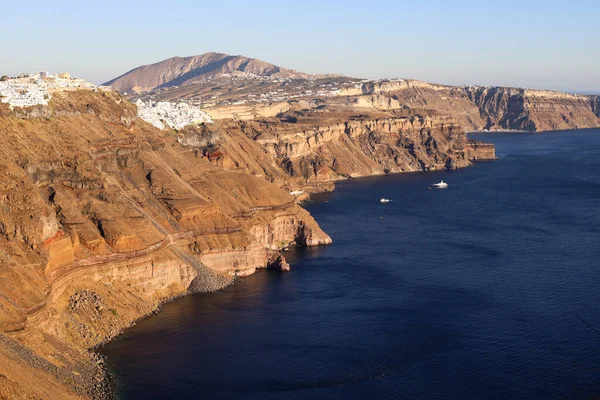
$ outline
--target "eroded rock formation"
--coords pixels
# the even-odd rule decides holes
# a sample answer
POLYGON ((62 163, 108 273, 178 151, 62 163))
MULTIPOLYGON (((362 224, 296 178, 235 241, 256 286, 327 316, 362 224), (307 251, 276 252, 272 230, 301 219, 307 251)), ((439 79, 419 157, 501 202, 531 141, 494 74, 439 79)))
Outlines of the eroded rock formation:
POLYGON ((408 80, 373 83, 366 83, 353 90, 344 90, 341 95, 356 99, 354 103, 355 107, 390 111, 409 108, 453 117, 463 129, 468 131, 489 130, 506 130, 539 131, 592 128, 600 126, 599 100, 598 96, 578 95, 551 91, 501 87, 460 87, 430 84, 425 82, 408 80))
POLYGON ((295 117, 290 124, 290 116, 282 117, 285 122, 275 119, 244 121, 223 120, 202 128, 189 128, 181 133, 180 141, 209 156, 218 150, 219 157, 213 162, 227 169, 247 171, 256 176, 261 176, 290 190, 319 191, 330 189, 334 181, 355 177, 401 172, 452 169, 468 166, 473 159, 495 159, 493 146, 475 145, 453 118, 440 116, 418 116, 406 117, 335 114, 323 116, 312 115, 295 117))
POLYGON ((570 94, 547 91, 492 87, 466 87, 465 91, 471 100, 476 104, 485 123, 484 129, 505 129, 529 131, 559 130, 596 127, 600 125, 597 109, 597 96, 574 95, 570 94))
POLYGON ((1 147, 0 214, 0 338, 0 386, 13 388, 10 392, 43 398, 65 398, 98 396, 101 390, 94 377, 101 372, 88 349, 114 336, 137 319, 151 312, 163 301, 195 291, 213 291, 231 283, 233 279, 270 265, 280 269, 288 266, 277 250, 292 243, 311 246, 330 243, 330 239, 288 193, 276 184, 242 171, 226 170, 179 143, 174 136, 137 119, 135 106, 113 93, 78 91, 52 100, 47 109, 17 110, 0 118, 1 147))

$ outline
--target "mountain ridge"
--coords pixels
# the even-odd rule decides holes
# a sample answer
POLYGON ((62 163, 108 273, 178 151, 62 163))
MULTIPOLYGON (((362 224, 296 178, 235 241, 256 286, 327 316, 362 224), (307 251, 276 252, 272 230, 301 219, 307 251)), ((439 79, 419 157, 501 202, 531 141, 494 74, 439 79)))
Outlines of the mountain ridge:
POLYGON ((152 102, 185 102, 202 108, 214 119, 253 119, 259 117, 272 117, 292 108, 301 113, 303 109, 321 110, 326 113, 342 109, 369 112, 402 113, 408 108, 414 113, 446 115, 456 119, 466 131, 497 130, 540 131, 600 127, 600 96, 567 93, 559 91, 497 86, 456 86, 426 82, 412 79, 388 79, 372 80, 330 75, 309 75, 244 56, 232 56, 221 53, 207 53, 199 56, 176 57, 135 69, 107 83, 115 90, 128 93, 127 97, 152 102), (295 106, 301 99, 304 103, 302 107, 295 106))
POLYGON ((247 74, 262 77, 300 78, 305 79, 316 75, 303 73, 260 60, 240 55, 229 55, 224 53, 210 52, 199 55, 183 57, 178 56, 169 58, 155 63, 140 66, 131 70, 120 76, 108 81, 103 84, 124 93, 132 91, 142 92, 157 88, 188 85, 202 79, 224 74, 239 75, 247 74))

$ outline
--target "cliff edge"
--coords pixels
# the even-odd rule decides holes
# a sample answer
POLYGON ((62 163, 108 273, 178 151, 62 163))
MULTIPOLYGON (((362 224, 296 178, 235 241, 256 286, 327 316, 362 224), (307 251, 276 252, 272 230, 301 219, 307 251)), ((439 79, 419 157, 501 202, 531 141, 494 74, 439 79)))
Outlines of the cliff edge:
POLYGON ((223 169, 178 142, 172 133, 161 131, 137 118, 136 107, 113 92, 78 90, 54 96, 48 105, 11 109, 1 103, 0 132, 4 144, 0 147, 2 179, 0 183, 0 338, 0 384, 2 396, 52 398, 100 397, 102 393, 102 370, 88 349, 112 337, 141 317, 153 311, 163 301, 192 292, 216 290, 231 283, 238 276, 244 276, 264 267, 288 268, 279 250, 291 244, 306 246, 327 244, 332 241, 292 196, 276 184, 244 172, 223 169))

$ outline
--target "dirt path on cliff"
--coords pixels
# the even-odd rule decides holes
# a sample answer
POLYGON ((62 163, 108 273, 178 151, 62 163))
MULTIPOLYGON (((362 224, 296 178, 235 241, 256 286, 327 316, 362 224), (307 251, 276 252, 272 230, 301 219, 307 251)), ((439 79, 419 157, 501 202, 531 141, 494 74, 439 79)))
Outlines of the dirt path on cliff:
POLYGON ((203 201, 210 202, 210 200, 202 195, 192 186, 186 181, 179 176, 172 168, 167 165, 165 161, 156 156, 156 154, 151 153, 147 155, 157 164, 163 166, 165 170, 169 171, 170 175, 178 182, 186 188, 192 193, 203 201))

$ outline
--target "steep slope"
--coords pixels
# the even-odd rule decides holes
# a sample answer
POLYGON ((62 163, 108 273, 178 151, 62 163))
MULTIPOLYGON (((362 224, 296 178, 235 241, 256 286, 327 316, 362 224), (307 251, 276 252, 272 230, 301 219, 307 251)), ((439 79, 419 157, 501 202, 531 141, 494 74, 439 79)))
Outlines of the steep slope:
POLYGON ((590 96, 591 102, 591 106, 592 110, 597 117, 600 118, 600 95, 592 95, 594 96, 590 96))
POLYGON ((455 118, 464 129, 470 131, 483 130, 512 130, 533 131, 560 130, 582 128, 591 128, 600 126, 600 120, 598 110, 598 96, 578 95, 550 91, 500 87, 459 87, 431 84, 425 82, 410 80, 363 83, 355 88, 345 90, 339 93, 343 96, 356 98, 355 107, 360 108, 383 110, 399 110, 407 108, 431 111, 441 115, 447 115, 455 118))
POLYGON ((283 77, 306 78, 311 76, 255 59, 242 56, 235 56, 219 53, 207 53, 199 56, 183 57, 174 57, 157 63, 136 68, 104 84, 122 93, 134 91, 141 92, 160 87, 183 86, 211 77, 219 75, 249 75, 259 77, 283 77))
POLYGON ((466 87, 465 91, 471 100, 478 106, 481 115, 486 121, 485 129, 509 129, 529 131, 559 130, 596 127, 600 126, 600 121, 596 108, 598 96, 575 95, 559 92, 509 88, 487 87, 466 87))
POLYGON ((493 159, 495 155, 493 146, 469 140, 463 130, 453 118, 442 116, 424 116, 402 117, 371 115, 356 116, 340 113, 332 115, 316 115, 300 116, 292 123, 273 118, 249 121, 221 120, 214 124, 194 128, 190 127, 180 132, 179 142, 197 149, 214 163, 226 169, 247 171, 253 175, 263 177, 291 191, 302 190, 306 192, 330 190, 335 181, 355 177, 414 171, 426 171, 466 167, 475 159, 493 159))
POLYGON ((244 276, 264 267, 288 268, 278 249, 291 243, 302 245, 328 244, 330 239, 288 193, 264 179, 239 171, 223 170, 179 144, 173 136, 137 119, 135 106, 112 92, 80 90, 53 97, 49 105, 12 110, 0 103, 1 169, 0 200, 0 393, 4 396, 54 398, 99 397, 102 392, 102 370, 87 349, 113 336, 139 318, 151 312, 163 301, 192 292, 216 290, 228 284, 237 276, 244 276))

